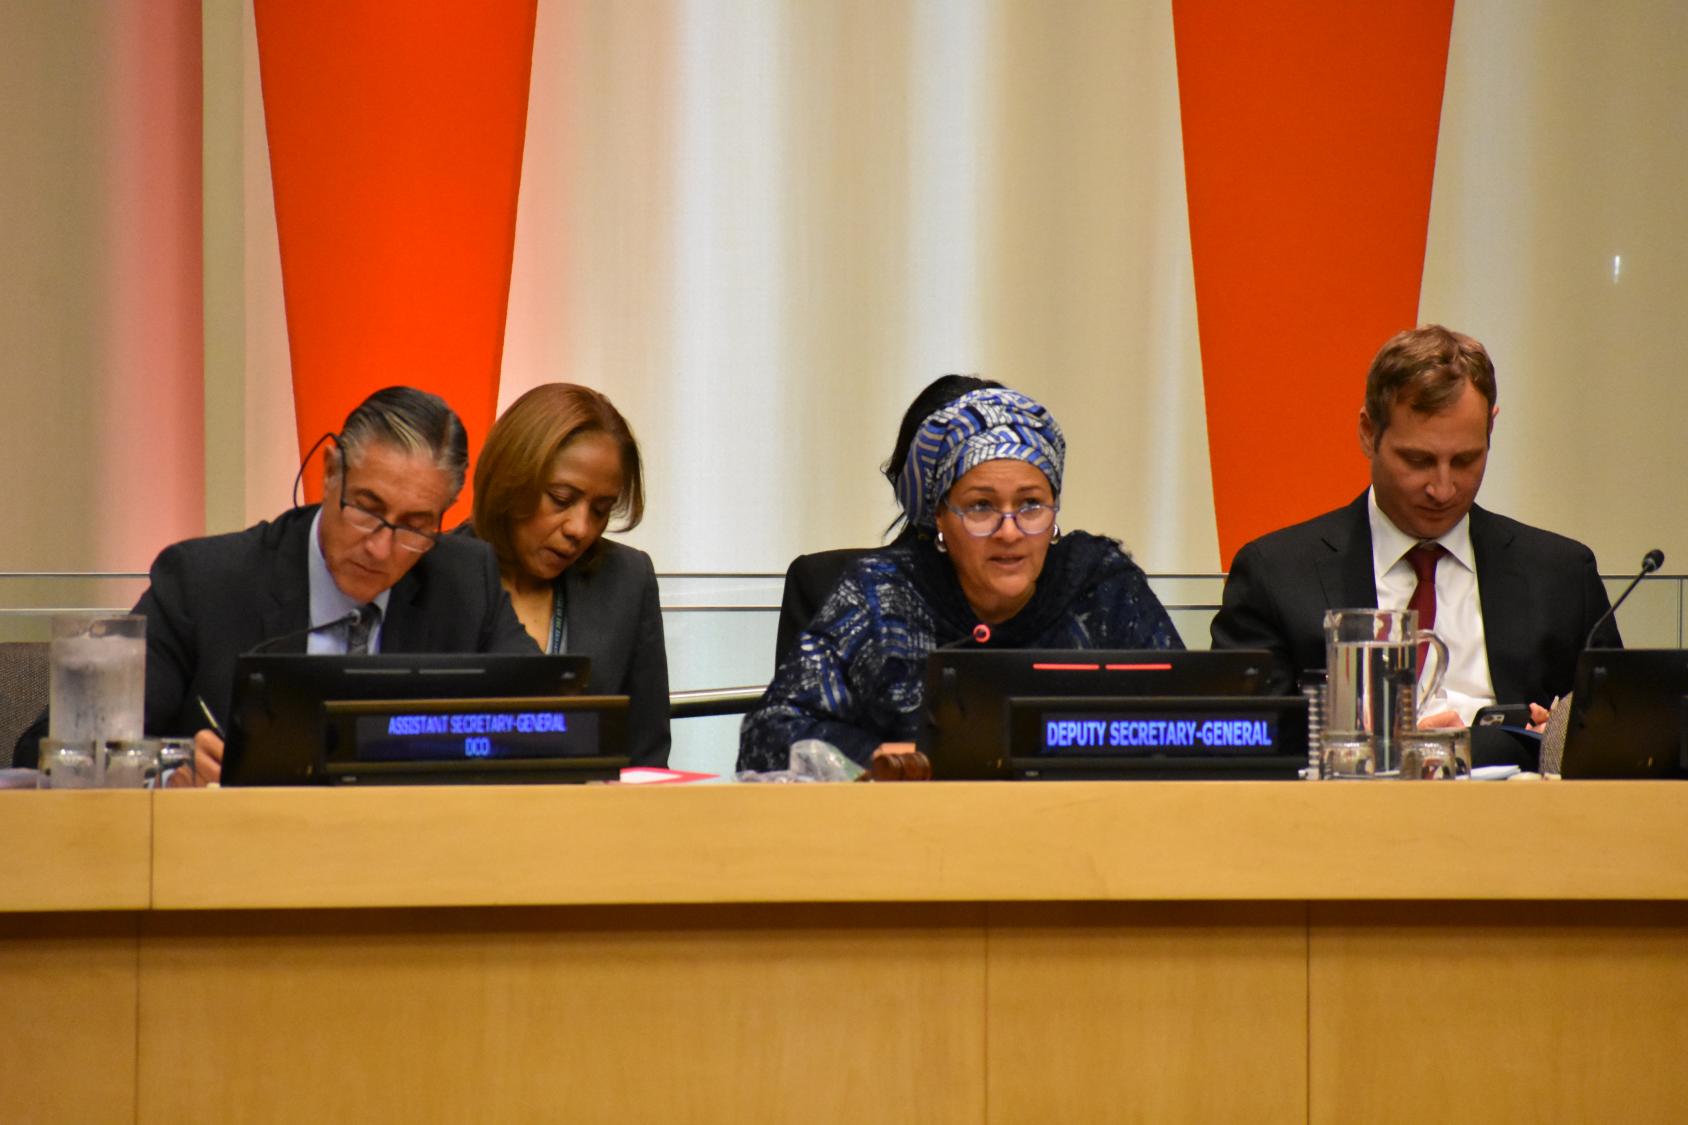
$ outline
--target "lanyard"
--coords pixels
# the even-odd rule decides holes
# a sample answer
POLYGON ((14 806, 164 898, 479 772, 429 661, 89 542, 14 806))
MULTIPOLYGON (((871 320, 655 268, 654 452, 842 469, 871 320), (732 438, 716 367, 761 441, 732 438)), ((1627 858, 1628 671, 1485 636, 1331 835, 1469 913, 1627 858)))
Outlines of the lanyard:
POLYGON ((553 612, 547 653, 560 654, 566 651, 567 633, 567 609, 566 596, 563 582, 559 580, 553 585, 553 612))

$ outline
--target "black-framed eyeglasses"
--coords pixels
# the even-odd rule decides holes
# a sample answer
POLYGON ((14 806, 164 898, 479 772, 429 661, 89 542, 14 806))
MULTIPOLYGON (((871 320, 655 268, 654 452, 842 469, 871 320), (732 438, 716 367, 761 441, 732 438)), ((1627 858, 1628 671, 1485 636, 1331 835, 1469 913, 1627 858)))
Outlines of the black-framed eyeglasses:
POLYGON ((339 509, 343 518, 351 527, 365 534, 375 534, 384 528, 392 531, 394 544, 398 549, 417 554, 425 553, 436 545, 439 531, 425 531, 392 523, 380 515, 346 499, 346 493, 349 489, 349 482, 345 480, 339 498, 339 509))
POLYGON ((987 504, 976 504, 964 509, 946 503, 950 511, 956 515, 969 535, 980 538, 988 537, 995 534, 1007 519, 1013 519, 1019 531, 1025 536, 1035 536, 1047 533, 1053 525, 1059 510, 1058 506, 1033 501, 1011 510, 999 510, 987 504))

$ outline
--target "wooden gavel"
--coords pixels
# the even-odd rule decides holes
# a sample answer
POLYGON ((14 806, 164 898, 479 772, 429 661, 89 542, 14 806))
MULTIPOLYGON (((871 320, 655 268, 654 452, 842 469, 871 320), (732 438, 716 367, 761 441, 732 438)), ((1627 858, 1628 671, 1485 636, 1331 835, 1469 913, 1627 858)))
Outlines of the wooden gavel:
POLYGON ((918 751, 908 753, 879 755, 873 758, 869 768, 858 777, 857 781, 923 781, 932 779, 932 770, 930 761, 926 755, 918 751))

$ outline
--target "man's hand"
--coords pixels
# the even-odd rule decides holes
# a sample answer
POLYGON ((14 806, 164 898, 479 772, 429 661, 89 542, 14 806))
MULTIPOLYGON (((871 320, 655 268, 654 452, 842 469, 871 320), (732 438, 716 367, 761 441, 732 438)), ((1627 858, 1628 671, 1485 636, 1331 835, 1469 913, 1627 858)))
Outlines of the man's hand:
POLYGON ((1447 710, 1428 715, 1418 720, 1417 727, 1422 730, 1463 728, 1468 725, 1455 710, 1447 710))
MULTIPOLYGON (((220 775, 225 745, 223 739, 210 729, 201 729, 194 735, 195 784, 201 787, 220 782, 220 775)), ((179 772, 176 776, 182 776, 179 772)))
POLYGON ((1542 733, 1550 717, 1550 710, 1536 703, 1532 702, 1528 704, 1530 717, 1530 721, 1526 726, 1527 730, 1538 733, 1542 733))

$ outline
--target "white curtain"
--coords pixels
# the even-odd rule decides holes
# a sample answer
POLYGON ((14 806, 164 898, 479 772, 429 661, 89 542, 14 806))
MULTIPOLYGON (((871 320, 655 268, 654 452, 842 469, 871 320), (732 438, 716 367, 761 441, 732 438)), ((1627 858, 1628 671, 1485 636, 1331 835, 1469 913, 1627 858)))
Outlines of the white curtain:
POLYGON ((636 427, 649 465, 650 513, 632 541, 650 550, 663 571, 778 571, 800 551, 874 543, 895 510, 879 471, 912 394, 937 375, 958 370, 991 376, 1047 401, 1066 429, 1071 447, 1063 524, 1119 535, 1150 570, 1213 570, 1217 557, 1194 313, 1170 9, 1165 2, 808 4, 781 0, 639 4, 541 3, 500 403, 545 380, 585 381, 609 393, 636 427))

